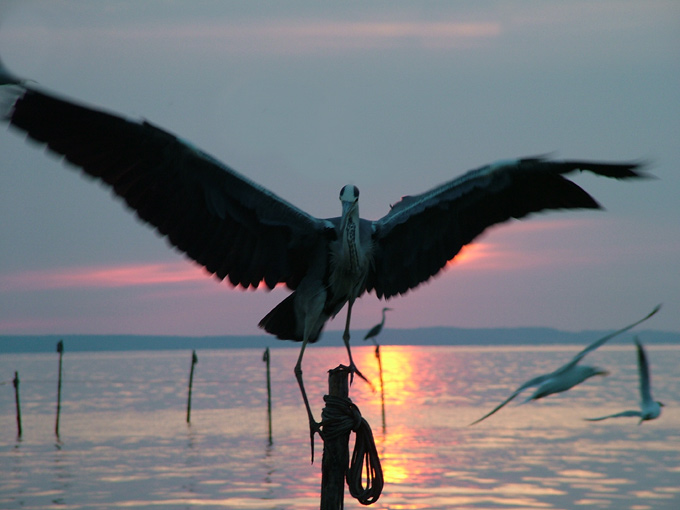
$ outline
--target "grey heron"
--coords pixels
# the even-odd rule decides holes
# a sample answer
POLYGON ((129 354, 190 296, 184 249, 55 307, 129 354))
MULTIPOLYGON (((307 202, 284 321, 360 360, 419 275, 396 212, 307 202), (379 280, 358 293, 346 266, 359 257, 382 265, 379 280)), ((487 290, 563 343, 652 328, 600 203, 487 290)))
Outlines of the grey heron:
POLYGON ((650 318, 660 310, 661 305, 657 305, 648 315, 638 321, 603 337, 592 343, 576 355, 567 363, 553 372, 533 378, 523 384, 518 388, 505 400, 488 413, 469 425, 474 425, 491 416, 519 395, 524 390, 531 387, 539 386, 534 392, 524 403, 542 398, 549 395, 566 391, 592 377, 598 375, 608 375, 607 371, 597 367, 579 365, 580 361, 589 353, 595 350, 612 338, 636 326, 650 318))
POLYGON ((377 344, 374 338, 380 334, 384 326, 386 316, 386 312, 393 309, 388 307, 383 307, 382 312, 382 318, 381 322, 372 327, 365 335, 364 340, 372 339, 377 348, 377 344))
POLYGON ((595 418, 586 418, 587 421, 599 421, 611 418, 626 417, 640 417, 638 425, 645 421, 656 419, 660 416, 663 403, 653 399, 651 392, 651 387, 650 374, 647 357, 644 348, 639 340, 636 336, 635 341, 637 352, 637 359, 639 379, 640 403, 640 410, 628 410, 613 414, 595 418))
POLYGON ((350 184, 341 189, 342 216, 326 219, 314 217, 240 174, 198 148, 147 121, 133 120, 64 98, 19 79, 0 66, 0 83, 7 108, 4 120, 94 178, 106 183, 143 221, 151 225, 175 247, 219 279, 244 288, 284 284, 293 292, 263 318, 258 326, 278 338, 302 342, 294 371, 309 418, 311 442, 320 428, 313 418, 302 379, 302 360, 306 346, 317 341, 326 322, 348 304, 343 338, 352 371, 356 371, 349 346, 351 313, 356 298, 372 290, 379 299, 386 299, 409 292, 439 272, 458 252, 490 226, 546 209, 596 209, 600 206, 586 191, 562 175, 579 170, 617 179, 643 178, 639 162, 557 161, 542 157, 515 159, 482 166, 419 195, 402 197, 382 218, 374 221, 359 218, 359 188, 350 184))

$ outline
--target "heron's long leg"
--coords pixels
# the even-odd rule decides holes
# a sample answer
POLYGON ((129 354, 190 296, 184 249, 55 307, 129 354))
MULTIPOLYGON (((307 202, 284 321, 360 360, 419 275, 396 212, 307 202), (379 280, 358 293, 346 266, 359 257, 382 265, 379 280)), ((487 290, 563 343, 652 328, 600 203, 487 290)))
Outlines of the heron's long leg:
POLYGON ((351 314, 352 306, 354 301, 349 299, 348 304, 348 308, 345 329, 343 335, 343 340, 347 350, 349 358, 350 366, 350 382, 354 382, 353 381, 354 372, 367 383, 368 383, 372 390, 375 391, 375 389, 368 379, 361 373, 354 363, 350 347, 350 330, 351 314))
POLYGON ((295 366, 294 371, 302 396, 308 416, 310 431, 311 453, 311 461, 313 464, 314 456, 314 433, 320 433, 320 423, 316 422, 313 416, 306 392, 304 386, 302 374, 302 360, 304 352, 308 342, 308 337, 307 328, 305 328, 304 338, 297 362, 295 366))

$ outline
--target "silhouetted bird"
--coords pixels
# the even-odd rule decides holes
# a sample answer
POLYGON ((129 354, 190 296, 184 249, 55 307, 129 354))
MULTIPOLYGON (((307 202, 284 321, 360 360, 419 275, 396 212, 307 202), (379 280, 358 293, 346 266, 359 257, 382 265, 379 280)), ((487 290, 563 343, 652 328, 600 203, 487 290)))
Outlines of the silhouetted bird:
POLYGON ((371 339, 377 345, 376 340, 375 342, 375 337, 380 334, 384 326, 385 321, 385 317, 386 311, 391 311, 392 309, 388 307, 384 307, 382 310, 382 319, 380 323, 372 327, 365 335, 364 340, 371 339))

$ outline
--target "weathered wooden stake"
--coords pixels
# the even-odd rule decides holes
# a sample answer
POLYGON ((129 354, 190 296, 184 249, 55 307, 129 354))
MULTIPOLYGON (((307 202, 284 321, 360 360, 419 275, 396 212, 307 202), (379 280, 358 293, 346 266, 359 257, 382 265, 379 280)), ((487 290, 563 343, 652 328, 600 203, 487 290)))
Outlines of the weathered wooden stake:
POLYGON ((18 373, 16 370, 14 378, 13 383, 15 390, 16 417, 17 421, 18 432, 18 436, 19 440, 22 436, 22 426, 20 405, 19 390, 19 378, 18 373))
MULTIPOLYGON (((325 438, 322 462, 321 510, 339 510, 344 508, 344 498, 345 476, 349 463, 349 438, 351 430, 344 434, 340 434, 332 438, 325 438)), ((341 365, 329 372, 329 395, 348 398, 349 386, 348 382, 349 368, 341 365)))
POLYGON ((198 361, 195 349, 192 352, 192 360, 188 388, 187 414, 186 419, 187 423, 190 423, 191 405, 192 390, 194 370, 195 365, 198 361))
POLYGON ((61 405, 61 398, 62 376, 62 361, 64 348, 63 345, 63 340, 60 340, 57 345, 57 351, 59 354, 59 363, 58 380, 57 403, 56 420, 55 429, 55 433, 58 440, 60 435, 59 432, 60 415, 61 405))
POLYGON ((268 439, 269 445, 273 445, 272 434, 272 416, 271 393, 271 388, 270 365, 270 352, 268 346, 264 352, 263 356, 263 360, 266 364, 266 370, 267 392, 268 397, 267 401, 268 405, 267 407, 268 411, 268 439))

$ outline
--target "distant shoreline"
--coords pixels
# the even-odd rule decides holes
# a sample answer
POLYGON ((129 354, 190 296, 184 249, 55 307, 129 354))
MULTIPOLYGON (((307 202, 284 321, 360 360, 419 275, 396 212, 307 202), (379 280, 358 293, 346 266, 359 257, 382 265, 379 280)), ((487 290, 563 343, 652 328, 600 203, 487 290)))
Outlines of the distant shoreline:
MULTIPOLYGON (((72 352, 91 351, 190 350, 195 349, 230 349, 280 347, 299 347, 300 343, 280 340, 268 335, 179 336, 159 335, 101 335, 66 334, 62 335, 0 335, 0 353, 54 352, 57 341, 64 339, 65 349, 72 352)), ((377 340, 382 345, 464 345, 469 346, 587 344, 611 332, 611 330, 589 330, 577 332, 569 332, 548 328, 477 328, 473 329, 441 327, 411 329, 385 329, 377 340)), ((638 331, 628 332, 615 339, 611 343, 627 341, 638 334, 645 343, 668 345, 680 344, 680 332, 671 332, 643 329, 638 331)), ((321 345, 342 345, 341 331, 326 331, 320 340, 321 345)), ((356 346, 373 344, 362 341, 365 331, 355 331, 351 343, 356 346)))

